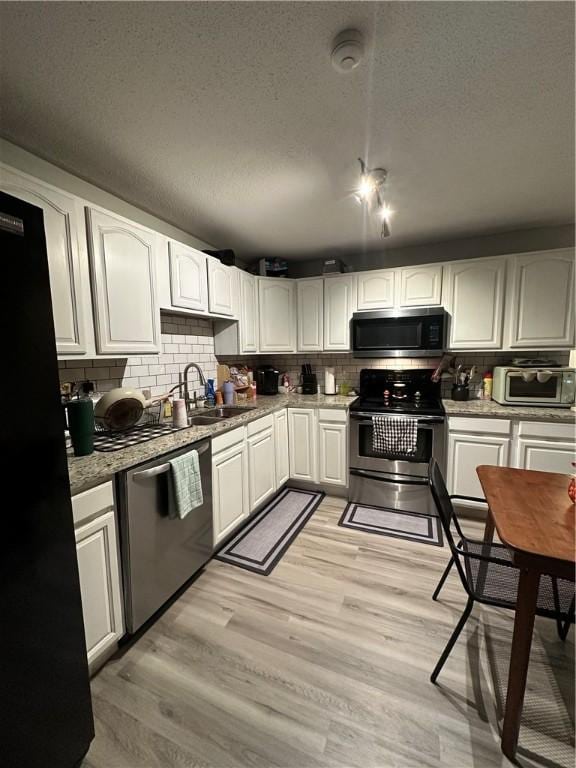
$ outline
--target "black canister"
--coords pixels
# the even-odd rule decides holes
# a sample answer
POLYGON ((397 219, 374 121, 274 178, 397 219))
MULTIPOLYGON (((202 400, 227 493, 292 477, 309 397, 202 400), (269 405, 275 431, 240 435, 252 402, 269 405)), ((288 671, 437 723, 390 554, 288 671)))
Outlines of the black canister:
POLYGON ((94 433, 95 429, 94 412, 94 408, 92 400, 88 398, 72 400, 66 403, 66 407, 68 415, 68 426, 74 452, 74 456, 83 456, 90 455, 94 450, 94 433))

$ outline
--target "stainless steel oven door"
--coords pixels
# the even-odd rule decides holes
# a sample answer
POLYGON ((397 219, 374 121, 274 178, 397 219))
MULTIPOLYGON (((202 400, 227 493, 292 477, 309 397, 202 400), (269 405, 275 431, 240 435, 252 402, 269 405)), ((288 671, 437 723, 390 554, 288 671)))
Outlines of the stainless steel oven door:
MULTIPOLYGON (((429 459, 433 456, 444 469, 444 417, 428 416, 418 416, 417 446, 414 456, 398 458, 392 454, 387 455, 374 451, 372 447, 373 434, 372 415, 368 413, 350 413, 350 425, 349 452, 351 468, 386 473, 390 475, 400 475, 406 477, 427 477, 429 459)), ((401 419, 405 417, 400 414, 391 417, 401 419)))
POLYGON ((437 514, 427 477, 411 477, 351 468, 349 474, 349 488, 348 497, 349 501, 365 505, 436 516, 437 514))

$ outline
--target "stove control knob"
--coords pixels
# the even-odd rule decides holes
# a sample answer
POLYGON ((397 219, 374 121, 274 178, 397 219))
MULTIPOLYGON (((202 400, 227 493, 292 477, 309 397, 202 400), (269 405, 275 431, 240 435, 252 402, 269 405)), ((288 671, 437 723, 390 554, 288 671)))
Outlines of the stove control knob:
POLYGON ((384 398, 384 399, 388 399, 390 397, 390 393, 389 390, 385 390, 383 394, 384 398))
POLYGON ((415 401, 416 400, 420 400, 421 398, 421 393, 418 391, 417 390, 414 394, 415 401))

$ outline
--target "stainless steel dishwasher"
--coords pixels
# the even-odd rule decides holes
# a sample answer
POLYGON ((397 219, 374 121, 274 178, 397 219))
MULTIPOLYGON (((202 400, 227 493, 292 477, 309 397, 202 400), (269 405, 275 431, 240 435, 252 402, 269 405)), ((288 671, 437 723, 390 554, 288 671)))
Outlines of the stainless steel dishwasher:
POLYGON ((212 502, 210 441, 206 440, 189 446, 119 474, 118 479, 120 534, 126 623, 127 632, 134 633, 190 578, 209 560, 212 554, 212 502), (168 487, 170 460, 191 450, 198 450, 203 494, 203 504, 189 513, 184 519, 171 519, 168 515, 168 487))

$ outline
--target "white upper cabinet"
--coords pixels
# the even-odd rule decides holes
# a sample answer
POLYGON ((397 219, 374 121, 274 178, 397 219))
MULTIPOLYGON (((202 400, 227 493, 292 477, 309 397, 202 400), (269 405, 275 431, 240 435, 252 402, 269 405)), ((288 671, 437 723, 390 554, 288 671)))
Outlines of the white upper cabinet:
POLYGON ((86 207, 90 255, 92 266, 97 352, 105 354, 123 354, 156 353, 160 351, 160 317, 156 291, 156 234, 127 220, 94 208, 86 207))
POLYGON ((297 313, 298 335, 298 352, 323 351, 323 310, 324 282, 322 278, 308 280, 302 280, 297 283, 297 313))
POLYGON ((356 280, 354 275, 342 275, 337 277, 324 279, 324 349, 331 351, 348 351, 350 347, 350 322, 352 315, 356 308, 356 280))
POLYGON ((239 325, 240 343, 240 351, 243 353, 258 353, 258 293, 256 277, 241 270, 239 274, 240 288, 239 325))
MULTIPOLYGON (((0 188, 6 193, 38 207, 43 210, 57 351, 59 355, 79 355, 87 352, 87 338, 86 325, 91 326, 91 309, 88 284, 88 267, 86 253, 80 246, 83 234, 82 210, 76 199, 28 176, 0 167, 0 188), (83 298, 81 282, 84 278, 88 295, 83 298)), ((27 267, 22 266, 24 276, 27 267)))
POLYGON ((509 330, 508 345, 512 348, 545 349, 552 347, 561 347, 572 348, 574 343, 574 249, 564 249, 556 251, 542 252, 517 255, 510 258, 511 275, 506 312, 510 313, 508 326, 509 330))
POLYGON ((447 308, 451 315, 449 349, 497 349, 502 347, 503 303, 506 263, 506 258, 491 258, 489 259, 475 259, 459 262, 452 262, 445 267, 447 282, 447 308))
POLYGON ((169 241, 169 262, 171 305, 176 308, 186 309, 201 313, 206 313, 208 309, 208 282, 206 261, 207 255, 191 247, 175 241, 169 241))
POLYGON ((211 257, 207 257, 208 269, 209 312, 213 314, 231 316, 235 315, 238 287, 238 280, 236 270, 232 267, 222 264, 218 259, 211 257))
POLYGON ((442 265, 430 265, 404 268, 399 270, 400 293, 399 304, 402 307, 433 306, 440 306, 442 297, 442 265))
POLYGON ((367 271, 358 273, 357 278, 358 285, 357 290, 358 293, 357 310, 373 310, 393 308, 395 304, 397 271, 393 269, 367 271))
POLYGON ((259 314, 259 342, 260 352, 296 352, 296 314, 295 285, 294 281, 286 278, 274 278, 258 277, 259 314))

